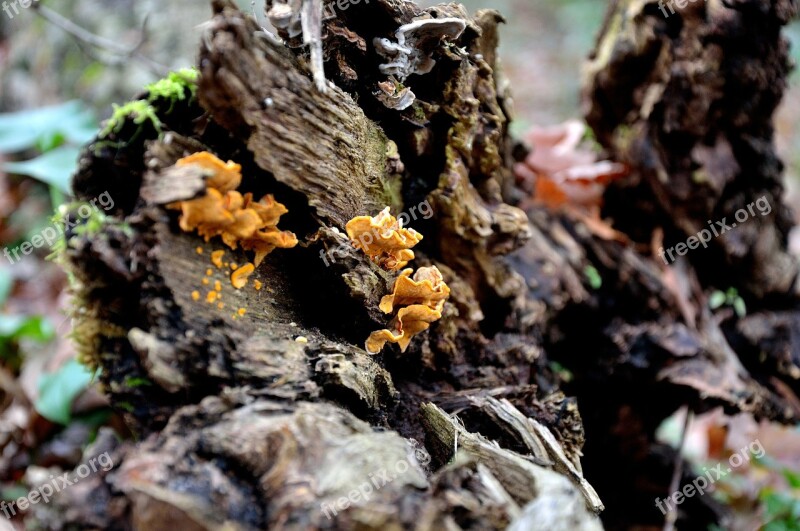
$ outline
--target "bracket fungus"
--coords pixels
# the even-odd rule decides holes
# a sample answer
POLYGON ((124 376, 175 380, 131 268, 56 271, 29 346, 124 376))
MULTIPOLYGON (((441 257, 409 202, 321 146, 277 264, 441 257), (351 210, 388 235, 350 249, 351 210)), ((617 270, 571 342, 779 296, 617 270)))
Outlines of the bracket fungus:
POLYGON ((377 264, 387 270, 398 270, 404 267, 415 255, 410 249, 423 239, 422 235, 414 230, 403 228, 402 223, 390 214, 388 206, 376 216, 358 216, 349 221, 346 226, 346 232, 354 247, 363 251, 377 264))
POLYGON ((412 74, 426 74, 432 70, 436 62, 432 56, 443 38, 454 40, 461 36, 466 27, 465 20, 458 18, 430 18, 417 20, 399 27, 395 33, 395 42, 388 38, 375 38, 373 42, 377 53, 391 62, 379 65, 381 74, 395 76, 401 83, 412 74))
POLYGON ((466 27, 465 21, 458 18, 445 18, 437 19, 430 18, 417 20, 399 27, 395 33, 395 40, 376 37, 373 42, 376 52, 388 61, 378 67, 382 74, 389 76, 389 81, 377 84, 380 90, 375 92, 376 97, 389 109, 403 110, 412 105, 416 98, 415 94, 407 87, 403 87, 402 83, 412 74, 427 74, 432 70, 436 62, 432 56, 441 43, 443 38, 454 40, 461 36, 466 27))
POLYGON ((207 241, 216 236, 220 236, 225 244, 232 249, 241 248, 255 251, 254 263, 257 267, 274 248, 290 248, 297 245, 298 240, 292 232, 278 230, 277 225, 281 216, 288 212, 285 206, 275 200, 272 195, 265 195, 260 201, 255 202, 251 193, 242 194, 236 190, 241 182, 241 166, 232 162, 224 163, 212 154, 205 152, 201 152, 176 161, 176 166, 192 164, 200 166, 211 173, 206 183, 206 194, 200 198, 174 203, 168 207, 181 210, 180 225, 181 229, 188 232, 195 230, 207 241))
POLYGON ((373 355, 381 351, 386 342, 397 343, 404 353, 414 336, 428 329, 431 324, 441 318, 444 304, 450 293, 450 289, 444 281, 440 271, 436 266, 419 268, 412 278, 412 269, 405 269, 396 280, 392 294, 383 297, 380 304, 380 309, 387 314, 402 306, 392 322, 391 328, 372 332, 366 342, 366 350, 373 355))

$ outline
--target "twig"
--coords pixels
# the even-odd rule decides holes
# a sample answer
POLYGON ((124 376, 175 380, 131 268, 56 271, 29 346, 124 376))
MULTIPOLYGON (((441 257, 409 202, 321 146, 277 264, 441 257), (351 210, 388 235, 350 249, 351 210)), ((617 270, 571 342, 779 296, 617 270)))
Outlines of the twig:
MULTIPOLYGON (((112 64, 117 65, 126 60, 134 59, 146 64, 151 71, 159 76, 164 76, 170 71, 167 67, 140 53, 139 49, 145 42, 147 38, 146 26, 148 17, 144 19, 140 41, 132 48, 127 48, 111 40, 101 37, 90 32, 58 13, 41 4, 37 3, 31 6, 37 14, 52 24, 58 27, 79 41, 96 48, 106 50, 118 56, 112 64)), ((100 60, 97 56, 92 57, 100 60)))
MULTIPOLYGON (((683 469, 683 462, 682 453, 688 429, 693 417, 693 412, 687 407, 680 440, 675 459, 673 474, 670 484, 669 494, 678 491, 683 469)), ((668 508, 663 529, 663 531, 674 531, 674 526, 677 519, 677 504, 672 505, 667 504, 668 508)))

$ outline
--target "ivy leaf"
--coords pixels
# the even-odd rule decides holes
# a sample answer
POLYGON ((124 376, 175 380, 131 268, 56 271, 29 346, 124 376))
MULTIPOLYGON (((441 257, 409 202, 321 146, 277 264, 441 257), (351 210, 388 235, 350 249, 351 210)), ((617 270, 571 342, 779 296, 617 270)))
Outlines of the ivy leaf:
POLYGON ((41 317, 37 316, 32 317, 19 315, 2 315, 0 318, 0 345, 3 341, 12 340, 18 340, 24 338, 42 342, 51 340, 54 334, 53 329, 49 322, 41 317))
POLYGON ((51 421, 62 424, 68 424, 71 418, 71 408, 74 400, 92 381, 93 373, 86 367, 75 360, 69 360, 60 367, 57 372, 43 375, 39 383, 39 396, 35 408, 39 414, 51 421))
POLYGON ((45 145, 54 145, 54 138, 80 145, 89 142, 97 132, 97 122, 92 112, 80 101, 74 100, 63 104, 11 113, 0 114, 0 152, 7 153, 14 153, 35 147, 39 144, 45 145))
POLYGON ((62 146, 28 161, 6 163, 1 167, 6 172, 29 176, 55 187, 66 194, 70 194, 70 180, 77 167, 80 149, 72 146, 62 146))

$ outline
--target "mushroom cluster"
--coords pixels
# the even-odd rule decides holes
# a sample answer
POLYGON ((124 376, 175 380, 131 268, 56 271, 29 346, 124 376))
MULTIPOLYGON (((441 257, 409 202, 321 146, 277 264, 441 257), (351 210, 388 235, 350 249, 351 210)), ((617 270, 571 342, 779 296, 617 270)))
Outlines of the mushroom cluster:
POLYGON ((258 266, 269 253, 276 248, 291 248, 297 245, 298 241, 295 235, 288 231, 280 231, 277 227, 280 217, 288 211, 285 206, 275 200, 272 195, 266 195, 259 202, 254 201, 251 193, 242 194, 237 191, 242 179, 241 166, 232 162, 225 163, 212 154, 205 152, 200 152, 176 161, 176 166, 189 165, 199 166, 208 172, 209 176, 206 182, 206 194, 199 198, 170 204, 170 208, 181 210, 180 228, 188 233, 195 230, 207 241, 216 236, 220 236, 225 244, 232 249, 239 248, 255 251, 255 265, 258 266))
POLYGON ((412 269, 405 269, 396 280, 392 294, 383 297, 379 307, 384 313, 391 314, 396 308, 400 308, 389 329, 372 332, 366 342, 366 350, 373 355, 381 351, 386 342, 397 343, 403 352, 407 349, 412 337, 428 329, 432 323, 440 319, 445 301, 449 297, 450 289, 444 281, 441 273, 436 266, 418 268, 412 278, 412 269))

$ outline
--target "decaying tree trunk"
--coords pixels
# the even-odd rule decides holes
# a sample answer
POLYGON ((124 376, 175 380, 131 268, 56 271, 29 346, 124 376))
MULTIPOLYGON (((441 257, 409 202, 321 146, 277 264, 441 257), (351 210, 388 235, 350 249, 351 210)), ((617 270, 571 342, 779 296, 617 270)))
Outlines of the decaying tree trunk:
MULTIPOLYGON (((75 232, 65 254, 76 281, 76 337, 85 360, 102 368, 102 381, 114 406, 125 412, 140 441, 120 444, 102 433, 93 451, 114 450, 115 468, 72 489, 37 518, 49 524, 122 529, 600 529, 599 513, 614 528, 661 521, 652 499, 667 494, 674 457, 652 436, 659 422, 684 402, 698 409, 716 405, 782 421, 798 418, 797 300, 789 290, 797 272, 785 253, 786 213, 779 209, 778 163, 768 122, 786 75, 785 51, 778 31, 793 5, 786 1, 708 3, 680 17, 659 20, 654 1, 615 2, 591 65, 586 101, 589 120, 603 146, 632 167, 632 177, 610 191, 607 212, 634 243, 598 239, 570 215, 527 205, 513 180, 508 95, 502 92, 496 55, 498 12, 481 10, 472 17, 454 3, 425 10, 398 0, 377 0, 321 22, 327 85, 306 66, 315 62, 302 43, 314 42, 314 7, 267 5, 285 47, 227 0, 214 0, 214 15, 202 40, 196 100, 154 102, 161 124, 127 122, 86 149, 73 188, 85 200, 108 190, 118 209, 98 227, 75 232), (173 163, 200 150, 243 165, 243 191, 273 195, 290 209, 280 226, 297 234, 300 246, 271 253, 255 274, 264 290, 223 288, 223 307, 192 296, 206 278, 210 251, 224 246, 181 231, 171 203, 196 197, 205 190, 203 176, 173 163), (437 265, 452 291, 442 317, 403 354, 395 345, 372 357, 361 348, 368 334, 387 325, 378 306, 397 276, 380 269, 342 235, 347 220, 389 207, 397 214, 427 201, 434 214, 411 223, 424 237, 413 266, 437 265), (667 241, 695 231, 766 192, 776 212, 669 268, 646 249, 658 227, 665 227, 667 241), (712 316, 704 297, 721 283, 744 283, 750 317, 712 316), (565 397, 553 358, 576 374, 565 397), (602 274, 602 287, 593 289, 583 273, 590 264, 602 274), (759 350, 774 362, 757 365, 759 350), (761 51, 726 44, 751 42, 761 51)), ((704 498, 682 505, 683 516, 699 524, 724 520, 724 513, 704 498)), ((227 251, 240 264, 248 257, 227 251)))

